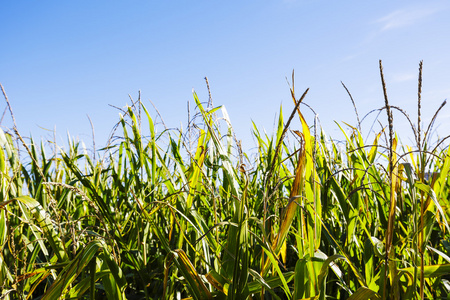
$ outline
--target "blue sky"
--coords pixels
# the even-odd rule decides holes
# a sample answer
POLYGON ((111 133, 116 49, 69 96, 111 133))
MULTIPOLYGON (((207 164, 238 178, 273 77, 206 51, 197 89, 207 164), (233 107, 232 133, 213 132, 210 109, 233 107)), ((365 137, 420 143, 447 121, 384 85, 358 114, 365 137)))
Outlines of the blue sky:
MULTIPOLYGON (((450 94, 450 1, 322 1, 318 0, 200 1, 81 1, 3 1, 0 22, 0 81, 8 94, 21 134, 51 139, 55 126, 58 138, 64 140, 67 131, 90 144, 91 130, 87 114, 93 120, 97 144, 103 144, 118 118, 118 111, 107 104, 121 107, 130 102, 128 95, 136 99, 140 89, 144 104, 150 108, 150 100, 156 105, 169 128, 187 124, 187 102, 193 104, 192 89, 196 91, 203 101, 209 100, 204 77, 208 77, 215 105, 225 105, 238 138, 243 140, 246 148, 252 148, 251 120, 271 134, 281 103, 287 118, 293 106, 286 80, 295 68, 295 85, 298 96, 309 86, 310 91, 305 101, 314 108, 326 132, 332 136, 340 133, 334 121, 357 124, 351 101, 339 82, 344 81, 354 97, 361 117, 373 109, 382 107, 384 103, 377 61, 382 58, 390 102, 408 111, 413 121, 417 119, 417 78, 419 61, 424 59, 423 102, 423 119, 426 124, 437 108, 450 94)), ((445 107, 438 120, 440 135, 449 135, 450 108, 445 107)), ((404 118, 395 114, 395 126, 404 140, 409 133, 404 118)), ((313 121, 313 114, 304 109, 309 123, 313 121)), ((9 118, 5 118, 1 127, 10 126, 9 118)), ((367 121, 365 134, 373 121, 367 121)), ((0 107, 3 113, 5 105, 3 100, 0 107)))

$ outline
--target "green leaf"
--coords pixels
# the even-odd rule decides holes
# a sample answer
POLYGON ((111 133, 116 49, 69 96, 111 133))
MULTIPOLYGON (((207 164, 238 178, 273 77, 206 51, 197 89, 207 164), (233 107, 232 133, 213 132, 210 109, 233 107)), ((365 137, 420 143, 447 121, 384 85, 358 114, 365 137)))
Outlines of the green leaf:
POLYGON ((348 300, 356 300, 381 299, 381 298, 377 293, 370 289, 366 287, 359 287, 357 291, 348 298, 348 300))
POLYGON ((436 195, 434 191, 430 186, 425 184, 421 182, 415 182, 415 187, 420 190, 427 194, 432 200, 441 216, 443 222, 448 231, 449 232, 450 232, 450 228, 448 222, 447 222, 445 214, 439 202, 436 197, 436 195))

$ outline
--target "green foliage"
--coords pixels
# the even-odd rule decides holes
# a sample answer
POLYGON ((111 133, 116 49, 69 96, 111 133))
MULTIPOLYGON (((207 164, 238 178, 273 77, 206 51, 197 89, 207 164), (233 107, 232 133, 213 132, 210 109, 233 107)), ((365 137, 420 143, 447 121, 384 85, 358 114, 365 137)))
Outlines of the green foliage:
POLYGON ((285 124, 281 108, 277 131, 273 136, 262 135, 254 124, 254 135, 259 148, 253 161, 242 150, 234 134, 225 107, 206 109, 194 93, 194 98, 199 114, 185 132, 164 130, 160 133, 148 110, 140 103, 123 111, 118 126, 123 133, 99 152, 103 157, 88 155, 81 143, 68 140, 69 151, 55 149, 48 157, 46 147, 32 141, 18 148, 11 135, 0 131, 0 170, 1 174, 0 231, 0 291, 3 299, 103 299, 177 299, 190 297, 196 299, 397 299, 446 297, 449 292, 450 256, 449 231, 449 181, 450 157, 448 148, 427 148, 429 143, 420 143, 416 150, 403 146, 404 153, 400 153, 396 137, 388 147, 382 144, 382 131, 366 145, 358 128, 351 127, 344 145, 338 145, 317 128, 312 132, 299 108, 305 94, 297 100, 292 89, 295 108, 285 124), (300 117, 301 131, 294 131, 288 143, 290 123, 296 114, 300 117), (394 153, 387 156, 386 147, 394 153))

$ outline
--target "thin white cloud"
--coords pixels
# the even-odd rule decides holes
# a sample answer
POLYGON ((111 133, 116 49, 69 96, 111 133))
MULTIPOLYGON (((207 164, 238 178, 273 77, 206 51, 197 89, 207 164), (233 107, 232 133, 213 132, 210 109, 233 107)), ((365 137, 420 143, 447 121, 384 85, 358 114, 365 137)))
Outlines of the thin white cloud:
POLYGON ((400 73, 398 74, 394 74, 393 77, 393 81, 396 82, 404 82, 413 80, 417 80, 418 78, 418 77, 417 73, 400 73))
POLYGON ((350 54, 342 58, 340 62, 347 62, 352 60, 358 57, 359 55, 359 53, 353 53, 355 54, 350 54))
POLYGON ((435 8, 437 7, 431 8, 416 7, 414 8, 407 8, 395 11, 375 21, 381 25, 381 31, 391 30, 392 29, 410 26, 415 24, 424 19, 440 11, 440 8, 435 8))

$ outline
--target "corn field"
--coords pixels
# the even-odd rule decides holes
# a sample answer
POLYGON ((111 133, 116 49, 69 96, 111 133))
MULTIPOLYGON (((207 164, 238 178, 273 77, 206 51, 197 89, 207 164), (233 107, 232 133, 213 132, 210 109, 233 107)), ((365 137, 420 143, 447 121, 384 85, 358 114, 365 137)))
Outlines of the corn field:
MULTIPOLYGON (((446 138, 430 140, 433 124, 444 103, 425 127, 420 116, 422 63, 419 69, 418 98, 418 117, 416 126, 402 109, 390 105, 380 61, 380 72, 385 98, 381 99, 380 122, 387 123, 365 141, 362 135, 359 120, 356 126, 340 124, 345 141, 337 144, 313 121, 306 120, 302 112, 308 89, 298 98, 292 83, 291 92, 293 104, 286 119, 281 108, 274 135, 262 134, 254 123, 253 134, 257 144, 257 152, 248 154, 243 151, 224 107, 213 107, 193 95, 197 113, 185 129, 171 130, 156 122, 140 99, 124 109, 108 144, 98 151, 89 152, 83 143, 69 138, 67 148, 22 137, 16 127, 0 130, 0 299, 447 299, 450 292, 450 230, 449 183, 450 155, 446 138), (394 112, 407 118, 415 137, 415 145, 403 145, 395 133, 394 112), (300 128, 291 128, 291 122, 298 117, 300 128)), ((9 101, 2 87, 8 107, 9 101)))

